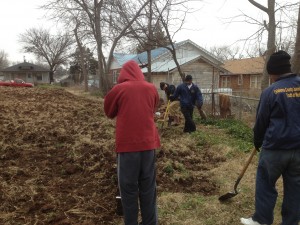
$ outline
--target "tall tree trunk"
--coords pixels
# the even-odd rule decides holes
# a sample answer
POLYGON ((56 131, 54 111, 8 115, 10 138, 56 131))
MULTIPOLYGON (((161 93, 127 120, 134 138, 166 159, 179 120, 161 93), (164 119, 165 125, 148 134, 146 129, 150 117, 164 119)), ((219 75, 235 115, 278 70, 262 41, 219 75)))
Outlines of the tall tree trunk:
POLYGON ((152 62, 151 53, 151 45, 153 36, 152 21, 153 13, 152 8, 153 0, 150 0, 149 9, 149 16, 148 27, 149 35, 148 33, 147 54, 148 63, 147 68, 147 80, 148 82, 152 82, 151 71, 151 60, 152 62))
POLYGON ((268 14, 269 21, 268 24, 265 20, 265 28, 266 28, 268 32, 267 49, 265 56, 265 64, 262 78, 261 87, 262 90, 269 86, 269 76, 266 69, 266 64, 272 54, 275 52, 276 48, 275 42, 276 38, 276 30, 275 11, 275 0, 268 0, 268 6, 267 8, 253 0, 248 0, 251 4, 268 14))
POLYGON ((54 81, 54 71, 52 67, 50 67, 49 77, 50 79, 50 83, 51 85, 54 81))
POLYGON ((85 64, 85 59, 84 61, 85 55, 85 48, 83 47, 81 42, 78 36, 77 30, 79 25, 80 24, 77 24, 75 30, 74 28, 74 33, 78 47, 79 47, 80 55, 80 62, 83 76, 84 80, 84 91, 87 92, 88 90, 88 81, 87 77, 88 75, 87 70, 85 64))
POLYGON ((297 30, 297 34, 296 38, 294 54, 292 60, 292 71, 295 73, 300 74, 300 5, 299 8, 298 15, 297 30))
POLYGON ((94 0, 95 18, 94 22, 95 24, 95 37, 97 45, 98 68, 99 76, 99 85, 100 89, 103 93, 107 93, 108 89, 108 86, 105 72, 106 70, 104 66, 105 59, 103 55, 102 48, 103 44, 102 39, 102 34, 100 21, 101 17, 101 11, 102 3, 100 0, 99 4, 97 0, 94 0))
POLYGON ((268 12, 269 22, 267 26, 268 33, 267 50, 265 60, 266 60, 265 63, 262 80, 261 84, 261 88, 262 90, 269 86, 269 74, 268 74, 266 66, 268 61, 270 57, 276 50, 275 39, 276 41, 276 30, 275 11, 275 0, 268 0, 268 12))

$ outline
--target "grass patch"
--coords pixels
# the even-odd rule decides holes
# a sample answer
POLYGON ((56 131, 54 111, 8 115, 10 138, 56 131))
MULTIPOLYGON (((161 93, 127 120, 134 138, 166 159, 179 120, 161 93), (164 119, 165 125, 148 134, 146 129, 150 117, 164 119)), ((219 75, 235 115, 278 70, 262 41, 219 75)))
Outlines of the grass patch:
POLYGON ((200 120, 200 123, 206 126, 210 127, 212 126, 220 129, 226 132, 219 132, 217 135, 215 132, 209 133, 205 130, 206 131, 198 131, 198 135, 200 135, 203 139, 197 144, 201 145, 209 143, 211 145, 223 143, 234 146, 242 151, 248 152, 252 148, 253 144, 253 133, 252 129, 241 121, 233 119, 216 119, 210 118, 206 120, 200 120))
POLYGON ((39 84, 34 87, 36 88, 42 88, 46 89, 57 88, 63 89, 63 87, 59 84, 39 84))
POLYGON ((95 90, 91 90, 90 93, 91 96, 96 97, 103 98, 104 96, 103 92, 101 90, 97 89, 95 90))

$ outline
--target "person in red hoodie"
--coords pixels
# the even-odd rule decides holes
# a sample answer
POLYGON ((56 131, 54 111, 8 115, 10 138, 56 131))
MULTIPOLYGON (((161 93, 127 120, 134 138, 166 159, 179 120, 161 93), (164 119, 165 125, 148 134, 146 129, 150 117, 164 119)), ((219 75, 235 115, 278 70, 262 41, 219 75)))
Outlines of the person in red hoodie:
POLYGON ((117 170, 119 187, 123 209, 125 225, 138 225, 138 220, 139 204, 141 209, 142 225, 158 225, 156 198, 156 180, 155 157, 155 149, 161 146, 157 128, 154 121, 154 116, 159 100, 159 96, 156 87, 152 84, 145 81, 143 73, 136 62, 131 60, 123 65, 118 80, 118 84, 111 89, 105 97, 104 102, 104 109, 106 116, 112 119, 116 117, 116 150, 118 158, 117 165, 117 170))

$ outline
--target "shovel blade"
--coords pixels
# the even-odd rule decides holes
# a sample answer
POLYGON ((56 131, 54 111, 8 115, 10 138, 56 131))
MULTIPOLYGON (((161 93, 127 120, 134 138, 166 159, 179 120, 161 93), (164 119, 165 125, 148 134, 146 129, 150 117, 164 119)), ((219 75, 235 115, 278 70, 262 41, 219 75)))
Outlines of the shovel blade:
POLYGON ((227 200, 237 195, 239 193, 237 192, 229 192, 219 197, 219 201, 221 201, 222 202, 227 200))

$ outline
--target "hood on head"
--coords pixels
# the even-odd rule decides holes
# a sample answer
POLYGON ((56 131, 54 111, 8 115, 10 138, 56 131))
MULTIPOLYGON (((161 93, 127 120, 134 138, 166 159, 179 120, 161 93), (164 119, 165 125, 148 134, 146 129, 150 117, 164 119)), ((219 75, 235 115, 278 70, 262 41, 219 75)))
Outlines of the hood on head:
POLYGON ((118 83, 121 83, 127 81, 134 81, 145 80, 144 75, 141 70, 139 66, 135 61, 131 60, 127 62, 123 65, 123 66, 120 72, 119 78, 118 79, 118 83))

